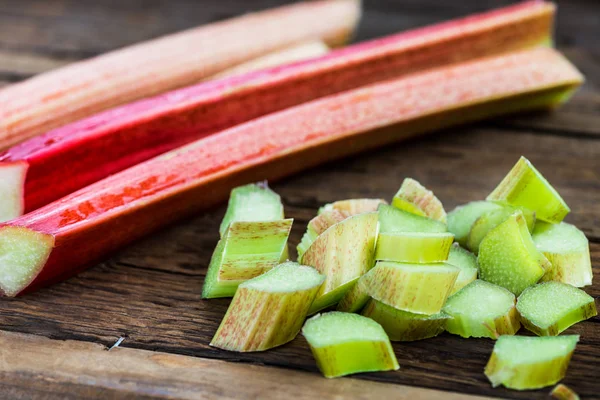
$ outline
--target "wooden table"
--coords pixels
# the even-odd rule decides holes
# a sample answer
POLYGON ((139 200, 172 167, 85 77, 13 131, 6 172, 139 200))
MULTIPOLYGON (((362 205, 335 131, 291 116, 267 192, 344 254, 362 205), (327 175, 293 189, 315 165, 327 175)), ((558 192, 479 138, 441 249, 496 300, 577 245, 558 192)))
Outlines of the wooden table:
MULTIPOLYGON (((207 346, 228 304, 228 300, 201 301, 200 294, 206 269, 218 236, 218 226, 224 212, 223 206, 141 241, 73 279, 26 297, 0 300, 0 399, 180 398, 334 398, 457 399, 468 394, 523 399, 546 398, 549 389, 527 393, 492 388, 482 372, 494 343, 484 339, 465 340, 447 333, 427 341, 394 345, 402 370, 335 380, 321 378, 303 337, 277 349, 259 354, 238 354, 216 350, 207 346), (124 340, 118 349, 104 351, 122 336, 124 340)), ((323 203, 350 197, 391 197, 405 176, 412 176, 434 190, 449 210, 463 202, 484 198, 521 155, 527 156, 553 183, 573 209, 567 220, 579 226, 589 237, 596 284, 586 291, 597 298, 600 294, 600 66, 600 2, 572 0, 560 4, 557 44, 588 78, 587 83, 571 102, 556 112, 523 115, 452 129, 316 168, 273 185, 282 196, 288 216, 296 218, 290 243, 296 245, 308 221, 323 203)), ((195 1, 0 0, 0 86, 58 66, 148 38, 282 2, 278 0, 245 1, 241 0, 195 1)), ((368 0, 358 39, 365 39, 509 3, 497 0, 448 2, 439 0, 368 0)), ((585 399, 600 398, 600 318, 594 318, 568 330, 582 336, 564 382, 577 390, 585 399)))

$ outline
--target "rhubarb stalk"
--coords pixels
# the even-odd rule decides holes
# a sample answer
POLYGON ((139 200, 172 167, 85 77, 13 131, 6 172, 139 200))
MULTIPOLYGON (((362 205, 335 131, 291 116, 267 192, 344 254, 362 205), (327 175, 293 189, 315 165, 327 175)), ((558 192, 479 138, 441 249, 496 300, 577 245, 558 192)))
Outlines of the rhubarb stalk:
POLYGON ((572 65, 552 49, 542 48, 440 69, 354 90, 308 103, 260 118, 208 137, 107 178, 0 227, 0 246, 8 246, 0 264, 0 288, 4 294, 13 296, 28 288, 32 289, 65 278, 113 251, 167 224, 224 200, 232 187, 261 179, 277 179, 320 163, 433 130, 496 115, 554 105, 581 82, 581 76, 572 65), (18 252, 31 245, 31 259, 17 256, 18 252), (10 285, 9 272, 19 275, 19 285, 10 285))
POLYGON ((303 3, 256 13, 196 28, 125 48, 39 75, 28 80, 5 88, 0 93, 0 149, 106 109, 197 82, 228 68, 274 51, 308 40, 321 39, 332 45, 343 44, 355 27, 360 15, 360 3, 355 0, 329 0, 303 3))
MULTIPOLYGON (((336 51, 317 59, 193 86, 150 99, 113 109, 92 117, 57 129, 13 147, 0 157, 1 162, 23 162, 22 174, 26 174, 24 197, 25 213, 33 210, 110 175, 169 150, 238 124, 321 97, 432 68, 542 45, 549 41, 555 6, 548 3, 533 1, 360 44, 336 51)), ((285 28, 272 31, 286 31, 290 27, 302 27, 302 32, 321 21, 326 21, 331 32, 347 32, 356 19, 357 10, 355 2, 339 1, 298 5, 301 12, 294 18, 303 19, 302 15, 311 15, 306 24, 289 22, 289 18, 282 18, 280 24, 285 28), (323 12, 313 12, 315 7, 323 12)), ((55 109, 68 110, 63 99, 44 107, 31 106, 29 95, 36 90, 28 88, 26 102, 36 117, 22 121, 40 126, 40 119, 58 115, 55 109)), ((14 88, 0 93, 0 123, 0 139, 10 120, 2 115, 18 103, 14 88)), ((123 83, 112 82, 109 89, 101 91, 104 95, 115 93, 122 95, 123 83)), ((41 81, 34 86, 49 87, 48 78, 34 78, 41 81)), ((19 184, 9 192, 15 197, 23 187, 19 184)), ((14 134, 22 140, 30 133, 21 127, 25 133, 14 134)), ((135 93, 140 83, 149 80, 135 79, 135 93)), ((164 53, 154 52, 162 59, 168 58, 164 53)), ((0 148, 12 142, 0 140, 0 148)), ((60 90, 71 94, 61 83, 60 90)), ((104 87, 104 80, 93 79, 104 87)), ((239 46, 244 47, 247 41, 242 39, 239 46)), ((13 212, 7 220, 20 215, 13 212)), ((206 51, 192 52, 203 56, 206 51)), ((79 75, 69 72, 70 79, 79 75)), ((0 181, 4 180, 0 166, 0 181)), ((264 41, 252 39, 254 44, 264 41)))

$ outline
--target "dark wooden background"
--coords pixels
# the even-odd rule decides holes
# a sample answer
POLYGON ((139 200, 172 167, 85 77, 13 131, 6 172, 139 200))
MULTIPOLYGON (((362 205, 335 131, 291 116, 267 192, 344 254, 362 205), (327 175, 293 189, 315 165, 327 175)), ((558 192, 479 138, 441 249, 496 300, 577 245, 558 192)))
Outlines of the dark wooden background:
MULTIPOLYGON (((295 218, 291 243, 295 248, 308 221, 323 203, 350 197, 391 197, 405 176, 412 176, 436 192, 448 210, 463 202, 484 198, 522 154, 529 158, 549 179, 573 208, 567 220, 582 228, 590 241, 596 284, 586 290, 597 299, 600 292, 600 1, 569 0, 559 2, 557 45, 588 77, 585 85, 570 103, 556 112, 521 115, 448 130, 313 169, 275 184, 274 189, 283 196, 287 216, 295 218)), ((176 225, 120 252, 111 259, 66 282, 25 297, 0 300, 0 329, 33 334, 56 339, 72 339, 109 345, 121 336, 126 338, 121 346, 314 372, 314 379, 321 379, 303 337, 283 347, 263 353, 239 354, 216 350, 207 346, 225 311, 229 300, 201 301, 200 294, 207 265, 218 238, 218 227, 224 212, 223 206, 176 225)), ((159 0, 0 0, 0 87, 54 67, 152 37, 285 2, 278 0, 163 1, 159 0)), ((500 397, 528 399, 547 397, 549 389, 525 393, 492 388, 482 372, 494 343, 484 339, 465 340, 445 333, 431 340, 394 345, 401 367, 401 371, 362 375, 358 378, 500 397)), ((363 40, 510 3, 502 0, 364 0, 365 14, 356 40, 363 40)), ((566 331, 582 335, 565 381, 586 399, 600 398, 600 318, 596 317, 566 331)), ((38 390, 42 394, 49 383, 33 379, 15 380, 0 374, 0 385, 19 389, 23 399, 38 390)))

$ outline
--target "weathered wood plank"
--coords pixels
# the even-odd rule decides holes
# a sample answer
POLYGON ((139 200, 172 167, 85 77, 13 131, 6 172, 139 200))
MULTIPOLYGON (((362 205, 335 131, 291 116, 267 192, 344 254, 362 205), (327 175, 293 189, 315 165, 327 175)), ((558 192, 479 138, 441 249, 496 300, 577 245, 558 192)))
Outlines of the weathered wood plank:
MULTIPOLYGON (((50 53, 95 54, 152 37, 226 18, 245 12, 272 7, 290 2, 286 0, 269 0, 251 1, 237 0, 202 2, 183 0, 168 2, 157 0, 144 1, 142 8, 139 2, 42 0, 3 0, 0 4, 0 48, 21 49, 27 48, 50 53)), ((501 0, 446 2, 435 0, 407 0, 403 1, 383 0, 371 0, 365 3, 365 17, 358 35, 359 39, 371 38, 417 26, 428 24, 512 3, 514 0, 501 0)), ((597 49, 599 45, 596 40, 600 3, 588 0, 569 0, 561 3, 557 25, 557 43, 561 45, 571 45, 597 49)))
MULTIPOLYGON (((301 337, 281 348, 258 354, 236 354, 210 348, 208 344, 226 310, 228 300, 201 301, 200 294, 204 274, 218 236, 218 226, 224 211, 224 206, 184 223, 177 225, 131 247, 112 259, 64 283, 19 299, 4 299, 0 304, 0 314, 4 329, 58 338, 71 338, 110 344, 120 336, 126 336, 125 346, 197 356, 280 366, 316 372, 316 368, 308 347, 301 337)), ((499 181, 521 154, 528 156, 560 191, 574 210, 569 220, 581 226, 593 239, 592 250, 596 285, 586 290, 594 296, 600 296, 600 234, 598 221, 600 212, 597 196, 600 186, 598 163, 600 141, 529 133, 511 133, 482 126, 469 128, 458 128, 317 168, 274 185, 285 201, 287 215, 295 219, 291 243, 297 244, 308 221, 320 205, 337 199, 355 197, 391 197, 405 176, 415 177, 436 192, 449 209, 462 202, 483 198, 499 181)), ((399 372, 365 374, 360 378, 510 398, 545 398, 547 391, 521 393, 491 388, 482 372, 493 345, 491 340, 464 340, 448 333, 431 340, 394 346, 402 368, 399 372)), ((600 318, 596 318, 573 327, 569 332, 582 334, 582 339, 572 363, 566 382, 583 395, 593 395, 599 388, 595 375, 600 362, 600 339, 597 334, 600 318)))
POLYGON ((344 398, 367 399, 392 397, 399 400, 408 400, 416 397, 434 400, 475 400, 484 398, 417 388, 348 379, 329 380, 316 377, 309 373, 251 365, 240 364, 125 348, 116 348, 107 352, 103 345, 73 341, 59 341, 28 335, 0 332, 0 382, 3 396, 11 394, 10 399, 87 398, 135 399, 158 398, 183 399, 280 399, 282 394, 298 400, 311 400, 315 398, 344 398))

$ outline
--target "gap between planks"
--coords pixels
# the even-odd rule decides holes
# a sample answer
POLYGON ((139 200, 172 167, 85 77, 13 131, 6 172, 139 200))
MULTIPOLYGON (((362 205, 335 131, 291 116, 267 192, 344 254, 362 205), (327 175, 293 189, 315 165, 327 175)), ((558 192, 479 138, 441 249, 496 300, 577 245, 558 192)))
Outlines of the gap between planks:
POLYGON ((391 397, 397 400, 406 400, 415 398, 437 400, 469 400, 486 399, 486 397, 474 396, 406 386, 346 378, 329 380, 307 372, 229 362, 120 347, 109 351, 100 344, 69 340, 65 341, 48 339, 40 336, 0 331, 0 382, 3 386, 32 376, 51 385, 83 385, 125 394, 130 393, 158 398, 193 399, 231 399, 235 398, 262 399, 272 399, 281 398, 282 392, 293 399, 336 398, 353 398, 362 399, 391 397))

